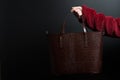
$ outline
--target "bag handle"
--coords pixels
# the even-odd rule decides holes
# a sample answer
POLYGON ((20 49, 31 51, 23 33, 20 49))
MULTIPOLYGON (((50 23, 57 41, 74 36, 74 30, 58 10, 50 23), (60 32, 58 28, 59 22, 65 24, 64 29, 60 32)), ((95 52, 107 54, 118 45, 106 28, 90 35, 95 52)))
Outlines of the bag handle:
MULTIPOLYGON (((88 44, 87 37, 87 33, 86 35, 87 31, 85 24, 83 15, 81 16, 82 20, 82 27, 84 35, 84 43, 86 48, 88 46, 87 42, 88 44)), ((69 14, 65 17, 62 27, 60 34, 61 34, 59 38, 60 42, 60 48, 62 48, 62 34, 66 33, 65 32, 65 30, 66 20, 69 14)))
MULTIPOLYGON (((65 32, 66 20, 69 15, 68 13, 64 20, 61 31, 60 33, 62 34, 66 33, 65 32)), ((82 28, 84 33, 88 32, 87 31, 85 24, 83 15, 81 16, 82 22, 82 28)))

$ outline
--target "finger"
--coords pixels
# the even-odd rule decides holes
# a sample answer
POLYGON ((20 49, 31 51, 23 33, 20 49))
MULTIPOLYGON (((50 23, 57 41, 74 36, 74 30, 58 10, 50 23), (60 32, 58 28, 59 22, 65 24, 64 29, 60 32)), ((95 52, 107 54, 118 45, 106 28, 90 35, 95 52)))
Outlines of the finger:
POLYGON ((72 7, 72 9, 80 9, 81 11, 82 7, 80 6, 74 6, 76 7, 72 7))
POLYGON ((72 7, 71 12, 74 12, 76 9, 72 7))
POLYGON ((82 10, 82 7, 72 7, 71 12, 75 12, 73 11, 77 12, 82 10))

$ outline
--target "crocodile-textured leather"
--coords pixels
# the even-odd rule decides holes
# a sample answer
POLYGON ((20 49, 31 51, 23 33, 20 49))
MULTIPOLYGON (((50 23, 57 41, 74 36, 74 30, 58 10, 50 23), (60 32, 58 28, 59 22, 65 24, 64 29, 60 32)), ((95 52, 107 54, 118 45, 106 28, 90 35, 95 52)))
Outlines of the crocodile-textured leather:
POLYGON ((100 32, 91 32, 83 33, 85 32, 80 32, 78 33, 70 33, 56 34, 52 34, 48 36, 49 38, 50 51, 51 69, 53 73, 57 75, 66 74, 80 74, 84 73, 85 74, 92 73, 96 74, 101 72, 102 64, 102 33, 100 32))

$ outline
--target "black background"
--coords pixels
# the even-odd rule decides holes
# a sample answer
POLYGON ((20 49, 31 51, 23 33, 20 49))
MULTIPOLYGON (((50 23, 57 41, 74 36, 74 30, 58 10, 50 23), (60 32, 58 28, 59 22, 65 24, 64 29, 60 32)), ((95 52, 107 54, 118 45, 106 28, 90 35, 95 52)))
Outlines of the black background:
MULTIPOLYGON (((42 79, 42 80, 46 79, 50 79, 50 74, 49 76, 50 70, 49 57, 48 52, 49 54, 48 47, 48 41, 46 33, 47 30, 50 33, 55 32, 53 33, 58 33, 65 17, 69 12, 70 14, 70 10, 72 6, 76 6, 84 4, 90 7, 95 9, 98 12, 102 12, 106 15, 109 15, 114 17, 118 17, 120 16, 119 5, 120 1, 118 0, 1 0, 0 3, 0 50, 1 70, 1 75, 3 80, 17 80, 42 79)), ((120 43, 119 38, 113 38, 105 36, 103 38, 103 73, 106 79, 110 78, 111 79, 118 77, 119 73, 119 64, 120 58, 119 60, 120 47, 120 43)), ((76 18, 71 14, 67 21, 66 31, 74 31, 72 32, 81 30, 81 28, 76 18)))

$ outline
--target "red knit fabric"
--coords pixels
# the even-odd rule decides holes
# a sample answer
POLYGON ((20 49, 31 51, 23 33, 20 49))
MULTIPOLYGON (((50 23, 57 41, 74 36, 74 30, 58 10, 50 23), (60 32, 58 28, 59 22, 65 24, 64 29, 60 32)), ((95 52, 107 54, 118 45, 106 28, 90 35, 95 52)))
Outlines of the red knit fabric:
POLYGON ((100 31, 104 31, 107 36, 116 37, 120 37, 120 18, 114 18, 111 16, 106 16, 102 13, 97 13, 94 9, 90 8, 85 5, 83 5, 82 8, 83 17, 86 25, 93 30, 100 31))

